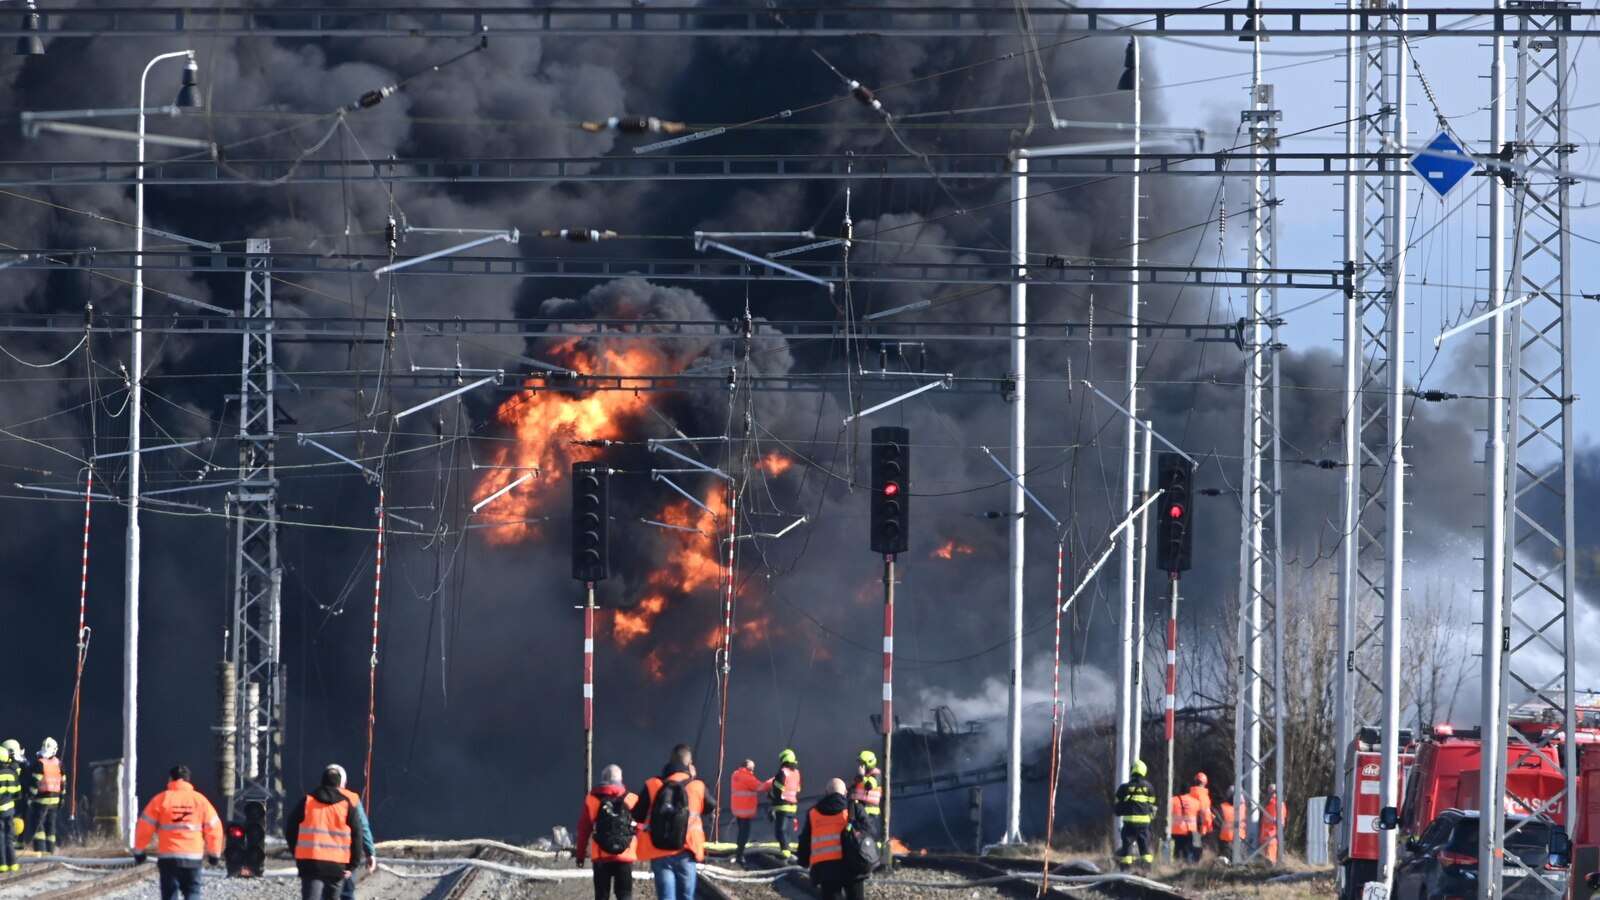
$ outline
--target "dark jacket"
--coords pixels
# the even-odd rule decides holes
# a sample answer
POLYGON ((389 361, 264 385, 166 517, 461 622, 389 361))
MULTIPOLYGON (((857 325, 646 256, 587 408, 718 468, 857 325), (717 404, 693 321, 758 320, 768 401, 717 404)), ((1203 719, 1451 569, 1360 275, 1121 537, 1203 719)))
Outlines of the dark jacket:
MULTIPOLYGON (((329 804, 345 803, 349 805, 347 817, 352 833, 351 858, 347 865, 313 860, 295 860, 301 877, 313 877, 326 880, 342 879, 345 873, 354 870, 366 860, 366 854, 362 837, 366 828, 364 812, 359 803, 351 803, 335 787, 320 785, 309 795, 320 803, 329 804)), ((290 812, 285 823, 285 837, 291 856, 296 846, 300 826, 305 817, 306 796, 302 796, 290 812)))
MULTIPOLYGON (((796 851, 799 865, 810 869, 811 878, 814 885, 843 883, 853 881, 864 880, 866 876, 853 873, 848 870, 843 860, 831 860, 812 866, 810 861, 811 851, 811 818, 809 811, 805 813, 796 851)), ((850 804, 846 797, 836 794, 826 794, 812 808, 825 815, 833 815, 847 810, 850 804)))
POLYGON ((1118 788, 1114 810, 1115 815, 1123 818, 1125 824, 1133 824, 1148 825, 1153 821, 1158 809, 1154 786, 1146 779, 1141 777, 1135 777, 1124 783, 1118 788))
MULTIPOLYGON (((656 799, 646 784, 637 793, 640 800, 633 809, 633 818, 638 822, 648 824, 651 809, 656 799)), ((676 764, 668 764, 661 772, 659 777, 664 781, 674 774, 679 773, 689 774, 688 767, 676 764)), ((703 814, 711 815, 716 812, 717 806, 709 790, 705 792, 703 814)))

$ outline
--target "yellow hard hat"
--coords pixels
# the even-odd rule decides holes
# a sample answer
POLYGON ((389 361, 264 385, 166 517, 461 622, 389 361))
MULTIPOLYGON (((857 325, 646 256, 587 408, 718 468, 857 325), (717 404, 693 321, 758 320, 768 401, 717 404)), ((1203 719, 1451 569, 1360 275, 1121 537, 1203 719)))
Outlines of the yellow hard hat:
POLYGON ((780 764, 786 763, 791 764, 797 763, 797 757, 795 753, 792 749, 784 749, 779 756, 779 760, 780 764))
POLYGON ((1143 777, 1147 775, 1148 769, 1143 760, 1137 760, 1133 763, 1132 770, 1132 774, 1136 777, 1143 777))
POLYGON ((858 755, 858 760, 860 764, 870 769, 877 766, 877 758, 874 752, 870 750, 862 750, 858 755))
POLYGON ((9 763, 11 759, 10 751, 2 745, 0 745, 0 763, 9 763))

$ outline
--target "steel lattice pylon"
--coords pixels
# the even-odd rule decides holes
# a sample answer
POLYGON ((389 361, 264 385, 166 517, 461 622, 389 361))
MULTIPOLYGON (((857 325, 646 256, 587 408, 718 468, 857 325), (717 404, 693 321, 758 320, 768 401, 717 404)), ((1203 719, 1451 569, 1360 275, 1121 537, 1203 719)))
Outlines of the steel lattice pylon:
MULTIPOLYGON (((1264 850, 1259 831, 1266 800, 1262 785, 1263 775, 1280 791, 1284 784, 1281 744, 1284 711, 1279 687, 1283 682, 1282 647, 1281 468, 1278 449, 1279 395, 1277 293, 1258 276, 1249 290, 1250 315, 1245 325, 1245 406, 1237 647, 1234 763, 1236 808, 1241 831, 1233 846, 1233 861, 1243 863, 1264 850)), ((1249 252, 1250 267, 1263 275, 1276 262, 1275 213, 1277 202, 1270 162, 1277 148, 1277 123, 1282 113, 1274 107, 1273 85, 1262 83, 1260 43, 1255 44, 1251 107, 1240 115, 1251 136, 1252 158, 1249 252)), ((1286 798, 1279 794, 1277 809, 1281 812, 1286 798)))
MULTIPOLYGON (((1565 743, 1561 757, 1566 786, 1553 802, 1506 794, 1505 770, 1517 767, 1514 756, 1498 772, 1497 844, 1504 846, 1507 813, 1526 810, 1530 820, 1555 821, 1575 807, 1576 785, 1575 598, 1572 410, 1569 201, 1567 113, 1568 63, 1566 39, 1550 32, 1568 25, 1574 2, 1513 2, 1509 9, 1545 12, 1522 18, 1522 30, 1514 44, 1516 56, 1515 158, 1529 168, 1514 177, 1510 284, 1507 303, 1526 300, 1511 311, 1505 490, 1508 494, 1504 558, 1501 688, 1504 716, 1496 741, 1503 754, 1521 749, 1523 758, 1565 743), (1545 722, 1542 734, 1532 734, 1511 726, 1511 718, 1545 722)), ((1556 897, 1565 892, 1532 869, 1523 880, 1538 880, 1556 897)), ((1485 883, 1499 885, 1501 860, 1494 859, 1485 883)))
MULTIPOLYGON (((1392 673, 1387 671, 1389 644, 1399 645, 1399 621, 1390 622, 1384 611, 1400 582, 1399 530, 1391 522, 1404 508, 1390 498, 1401 493, 1404 475, 1396 442, 1402 421, 1398 404, 1403 392, 1403 334, 1404 302, 1405 195, 1401 160, 1352 158, 1345 186, 1345 248, 1352 270, 1353 290, 1346 296, 1343 355, 1345 368, 1342 527, 1339 561, 1339 652, 1342 659, 1335 708, 1336 783, 1345 796, 1346 756, 1362 726, 1384 725, 1385 783, 1393 786, 1397 756, 1398 709, 1390 710, 1392 673)), ((1371 36, 1347 42, 1347 153, 1361 153, 1364 148, 1406 146, 1404 43, 1404 3, 1373 4, 1351 0, 1351 13, 1386 12, 1378 19, 1394 36, 1371 36)), ((1385 871, 1394 859, 1394 832, 1379 832, 1381 869, 1385 871)), ((1373 821, 1357 821, 1357 829, 1372 830, 1373 821)), ((1386 793, 1384 806, 1396 805, 1386 793)))
POLYGON ((245 802, 264 802, 270 831, 282 818, 283 674, 280 667, 281 583, 277 539, 277 483, 275 473, 275 417, 270 242, 264 239, 247 240, 248 270, 246 274, 242 318, 264 320, 263 328, 246 331, 242 339, 238 489, 230 495, 236 535, 233 610, 229 655, 235 675, 234 707, 237 724, 233 742, 234 764, 228 815, 239 819, 245 802))

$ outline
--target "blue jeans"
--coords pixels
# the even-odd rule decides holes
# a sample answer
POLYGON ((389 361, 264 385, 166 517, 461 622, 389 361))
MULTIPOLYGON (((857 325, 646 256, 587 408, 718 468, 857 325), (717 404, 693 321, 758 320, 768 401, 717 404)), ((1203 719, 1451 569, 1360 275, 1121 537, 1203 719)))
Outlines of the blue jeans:
POLYGON ((651 861, 651 868, 654 878, 656 896, 657 900, 694 900, 697 880, 697 863, 692 853, 684 852, 670 857, 658 858, 651 861))
POLYGON ((161 860, 156 863, 159 875, 160 895, 163 900, 175 900, 181 895, 184 900, 199 900, 202 896, 202 869, 198 866, 186 866, 170 860, 161 860))

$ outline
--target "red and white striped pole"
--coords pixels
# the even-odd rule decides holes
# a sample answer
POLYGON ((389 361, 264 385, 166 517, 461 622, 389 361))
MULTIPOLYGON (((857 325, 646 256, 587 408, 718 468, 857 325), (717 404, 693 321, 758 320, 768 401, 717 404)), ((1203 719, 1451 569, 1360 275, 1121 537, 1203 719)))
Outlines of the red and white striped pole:
POLYGON ((1064 541, 1058 541, 1055 603, 1054 616, 1054 655, 1052 693, 1052 744, 1047 811, 1047 831, 1044 853, 1043 876, 1039 896, 1049 895, 1050 855, 1053 838, 1053 828, 1059 780, 1062 736, 1064 725, 1064 712, 1060 697, 1060 675, 1062 664, 1062 628, 1064 593, 1064 541))
POLYGON ((595 587, 593 582, 585 582, 586 598, 584 610, 583 675, 582 697, 583 709, 583 726, 585 734, 585 766, 584 787, 586 791, 594 785, 593 758, 593 717, 595 626, 595 587))
MULTIPOLYGON (((93 484, 93 467, 87 469, 85 495, 80 580, 80 600, 77 633, 77 658, 75 680, 72 702, 72 734, 71 767, 68 771, 75 773, 77 768, 79 741, 79 715, 81 707, 81 686, 89 640, 89 630, 86 623, 87 581, 93 484)), ((69 818, 76 818, 76 792, 70 792, 69 803, 69 818)))
POLYGON ((379 633, 386 516, 386 497, 384 489, 380 482, 377 511, 373 613, 372 617, 371 650, 369 661, 369 704, 367 736, 367 750, 364 768, 363 803, 369 811, 372 807, 372 770, 375 723, 376 670, 378 665, 379 633))
POLYGON ((890 841, 892 766, 892 749, 895 726, 893 710, 894 613, 895 591, 895 558, 893 554, 884 554, 884 578, 885 598, 883 640, 882 726, 884 745, 881 791, 881 802, 885 868, 893 869, 893 853, 890 841))

